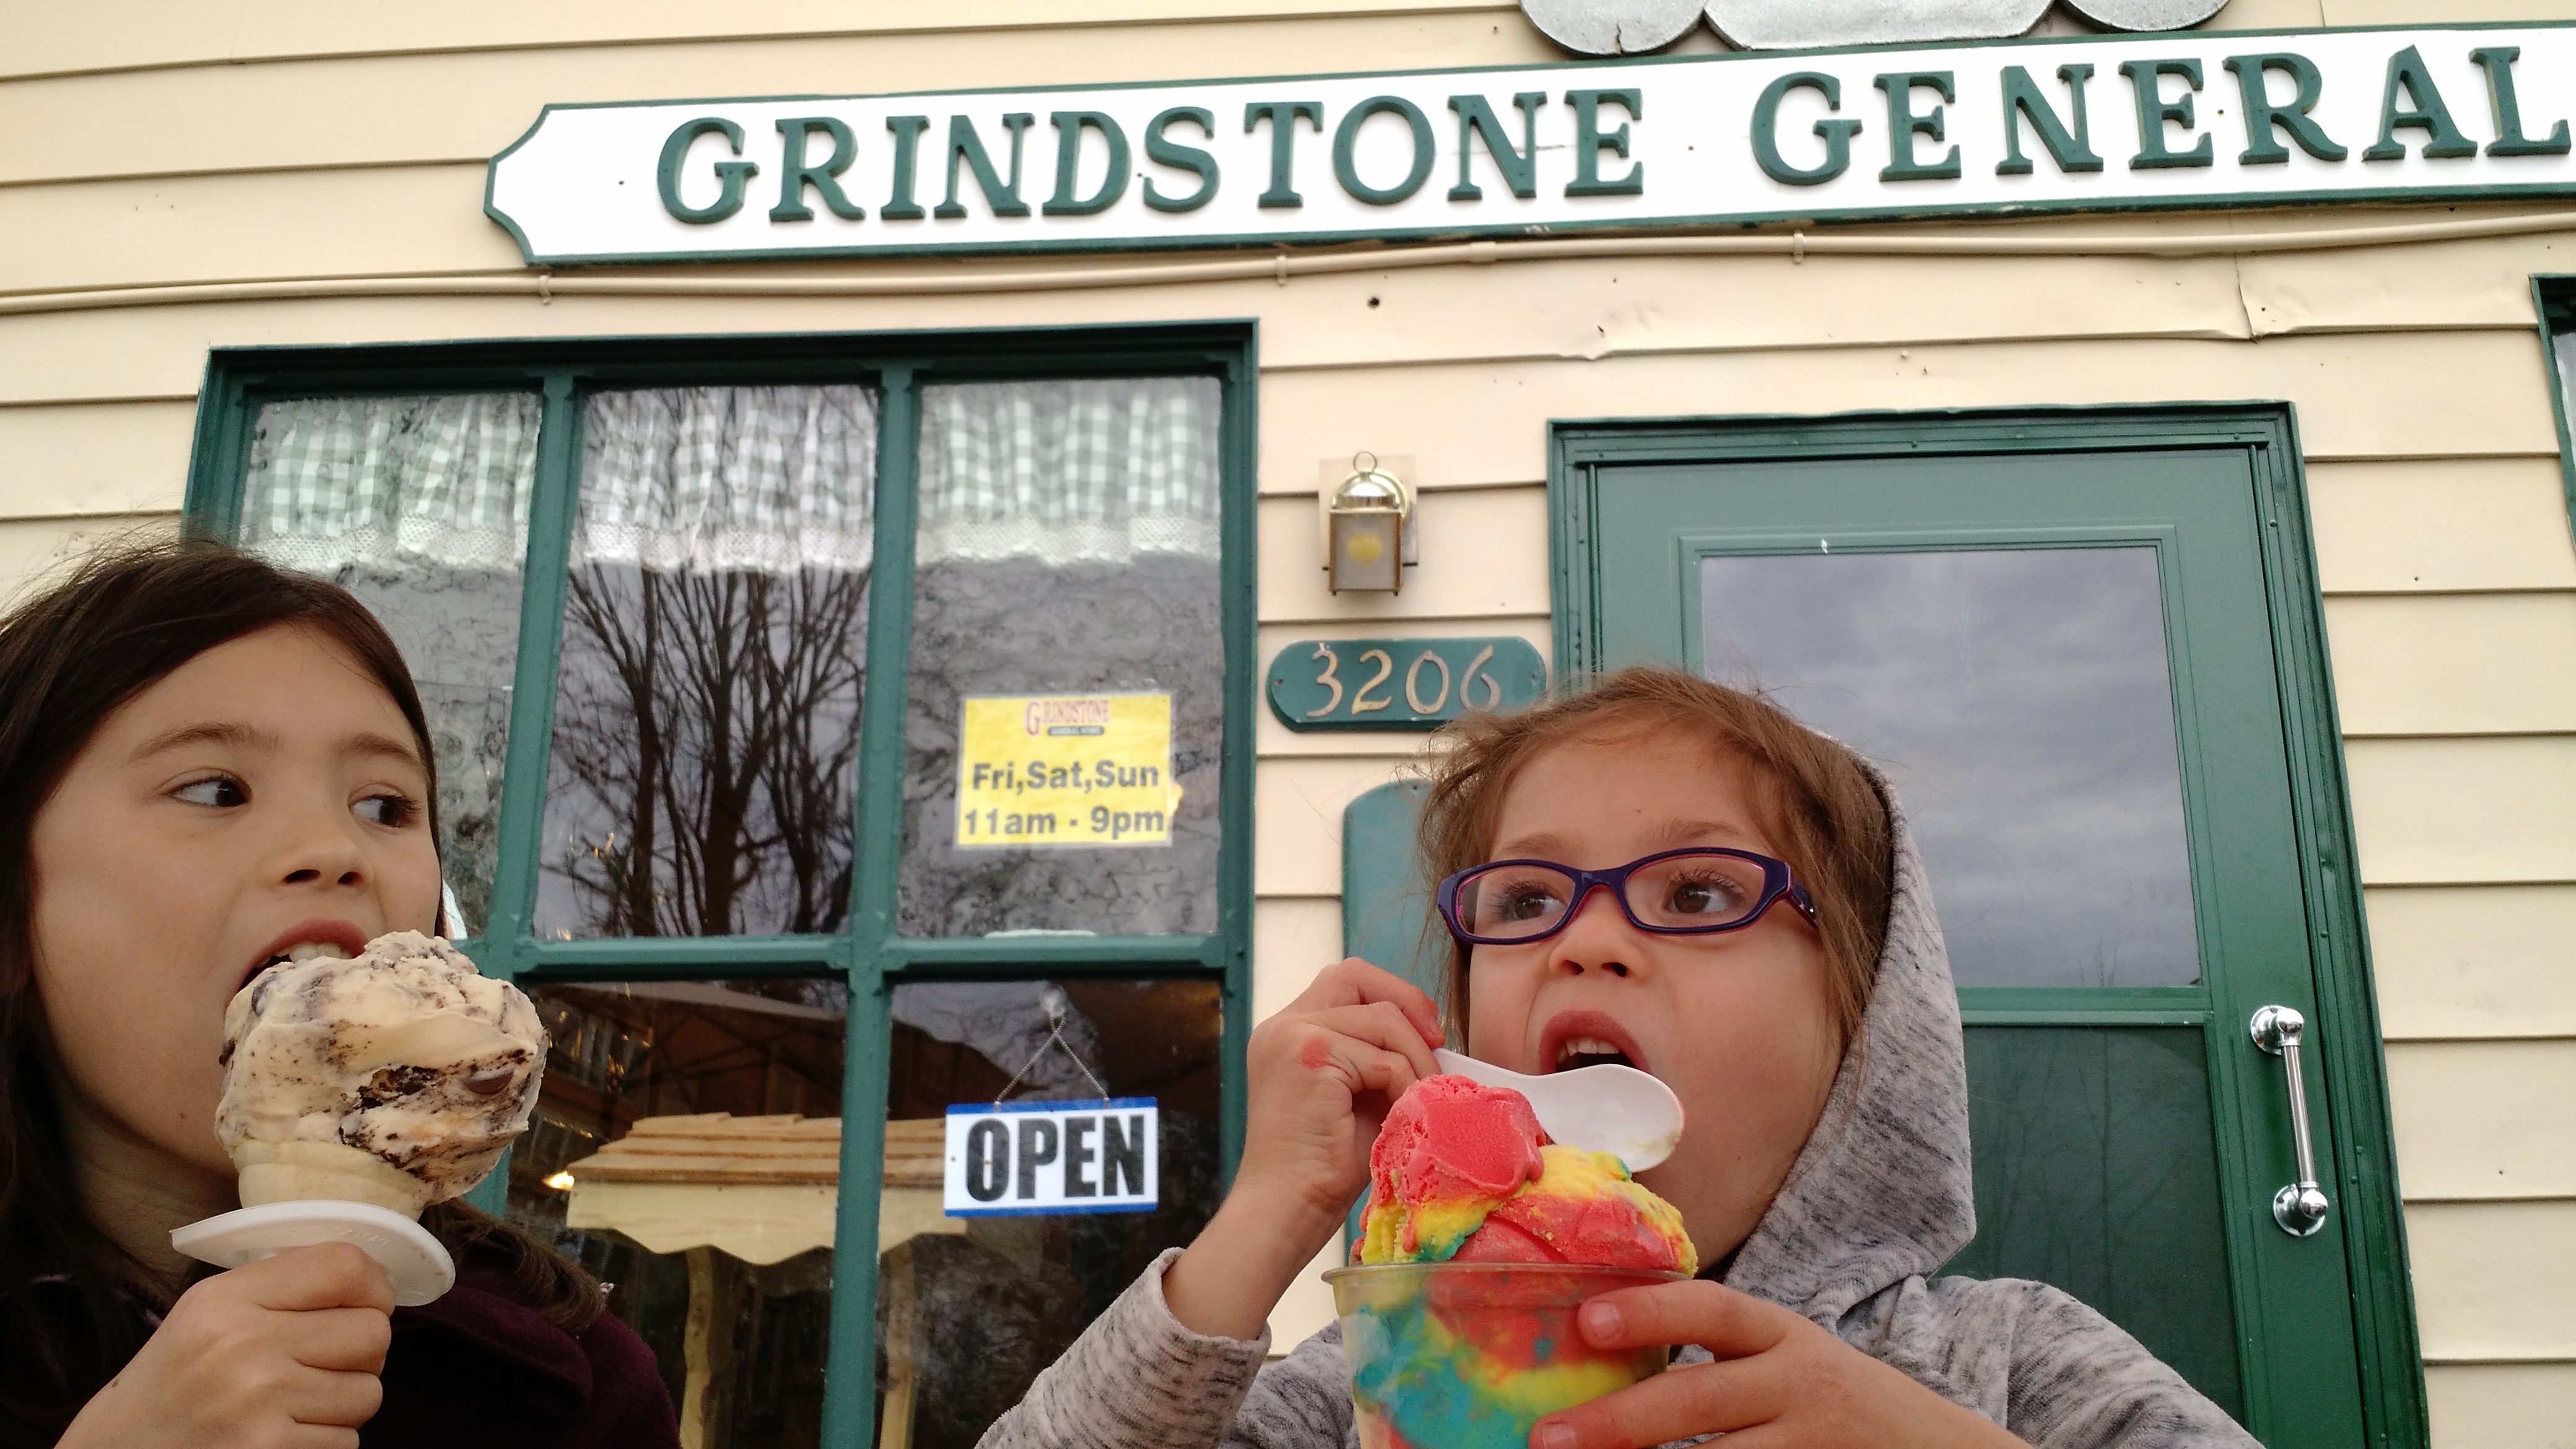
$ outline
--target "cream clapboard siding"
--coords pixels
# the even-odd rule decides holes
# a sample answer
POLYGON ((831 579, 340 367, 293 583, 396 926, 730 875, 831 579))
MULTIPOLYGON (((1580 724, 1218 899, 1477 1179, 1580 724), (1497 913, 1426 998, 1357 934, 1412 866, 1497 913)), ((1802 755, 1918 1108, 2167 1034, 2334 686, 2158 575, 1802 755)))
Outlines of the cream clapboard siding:
MULTIPOLYGON (((2437 1443, 2448 1449, 2567 1445, 2576 1419, 2576 1137, 2562 1110, 2576 1074, 2576 575, 2528 276, 2576 269, 2576 235, 2244 259, 1631 259, 1084 293, 862 300, 354 299, 0 316, 0 590, 30 579, 91 538, 171 521, 207 346, 280 342, 978 325, 1252 316, 1262 325, 1260 646, 1362 633, 1516 633, 1548 648, 1544 420, 1553 417, 2281 397, 2297 404, 2354 796, 2437 1443), (1417 457, 1425 561, 1398 600, 1331 597, 1315 564, 1317 470, 1359 448, 1417 457)), ((711 9, 661 0, 532 6, 476 0, 416 12, 285 0, 228 9, 159 0, 101 15, 68 6, 14 18, 0 88, 0 294, 147 283, 519 271, 516 248, 479 212, 484 163, 553 100, 903 89, 1509 63, 1552 54, 1512 7, 1471 0, 986 0, 830 25, 778 0, 711 9)), ((1297 736, 1264 715, 1259 724, 1255 1009, 1274 1011, 1339 951, 1339 812, 1410 759, 1414 736, 1297 736)), ((2219 23, 2240 28, 2576 16, 2567 0, 2234 0, 2219 23)), ((2044 223, 2059 233, 2260 231, 2422 218, 2353 210, 2044 223)), ((1283 1340, 1320 1324, 1330 1307, 1311 1283, 1274 1320, 1283 1340)))

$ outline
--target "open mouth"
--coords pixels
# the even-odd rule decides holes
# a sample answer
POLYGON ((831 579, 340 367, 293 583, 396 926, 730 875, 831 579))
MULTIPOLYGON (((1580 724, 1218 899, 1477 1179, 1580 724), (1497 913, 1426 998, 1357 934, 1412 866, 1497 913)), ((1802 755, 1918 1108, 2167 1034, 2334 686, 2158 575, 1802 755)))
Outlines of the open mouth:
POLYGON ((1611 1064, 1634 1067, 1635 1063, 1627 1053, 1611 1042, 1591 1037, 1572 1037, 1559 1046, 1551 1071, 1567 1071, 1589 1066, 1611 1064))
POLYGON ((1592 1010, 1568 1011, 1551 1020, 1542 1036, 1540 1058, 1547 1073, 1561 1072, 1599 1065, 1619 1065, 1649 1071, 1625 1025, 1607 1012, 1592 1010))
POLYGON ((245 971, 240 984, 245 985, 267 970, 281 964, 319 959, 353 959, 365 948, 365 938, 355 925, 340 921, 318 920, 303 923, 280 935, 245 971))

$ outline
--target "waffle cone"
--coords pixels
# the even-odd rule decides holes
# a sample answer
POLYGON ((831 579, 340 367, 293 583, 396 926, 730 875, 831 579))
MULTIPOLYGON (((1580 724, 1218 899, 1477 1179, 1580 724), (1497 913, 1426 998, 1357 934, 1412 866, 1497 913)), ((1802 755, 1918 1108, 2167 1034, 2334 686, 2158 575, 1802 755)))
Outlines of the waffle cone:
POLYGON ((243 1141, 232 1153, 239 1173, 239 1198, 245 1208, 281 1201, 316 1199, 363 1202, 416 1218, 428 1202, 430 1190, 426 1184, 369 1153, 335 1142, 299 1140, 286 1142, 243 1141))

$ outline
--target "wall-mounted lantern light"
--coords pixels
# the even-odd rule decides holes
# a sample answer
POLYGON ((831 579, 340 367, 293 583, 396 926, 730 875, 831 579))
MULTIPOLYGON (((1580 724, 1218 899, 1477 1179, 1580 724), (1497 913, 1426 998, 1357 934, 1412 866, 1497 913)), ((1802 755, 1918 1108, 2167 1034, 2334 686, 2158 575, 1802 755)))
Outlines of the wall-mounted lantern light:
POLYGON ((1410 489, 1395 475, 1379 468, 1376 455, 1364 452, 1354 455, 1351 473, 1327 496, 1327 569, 1332 592, 1355 591, 1401 592, 1403 565, 1415 562, 1411 524, 1413 505, 1410 489))

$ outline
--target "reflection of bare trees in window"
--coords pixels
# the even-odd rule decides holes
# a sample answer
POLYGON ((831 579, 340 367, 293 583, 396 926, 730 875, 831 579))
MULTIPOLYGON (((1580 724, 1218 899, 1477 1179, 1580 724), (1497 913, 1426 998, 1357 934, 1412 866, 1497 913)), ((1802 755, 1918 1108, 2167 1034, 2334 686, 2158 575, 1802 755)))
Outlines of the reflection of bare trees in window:
POLYGON ((546 877, 539 888, 538 929, 547 935, 622 936, 831 932, 845 920, 851 888, 853 800, 868 574, 811 568, 792 573, 655 571, 620 565, 583 565, 571 572, 549 780, 546 877))
POLYGON ((452 568, 427 559, 407 557, 392 563, 364 563, 343 567, 326 575, 360 599, 386 627, 410 667, 423 705, 439 776, 437 806, 443 873, 462 910, 462 934, 479 934, 488 927, 498 853, 498 824, 522 581, 517 569, 452 568))

